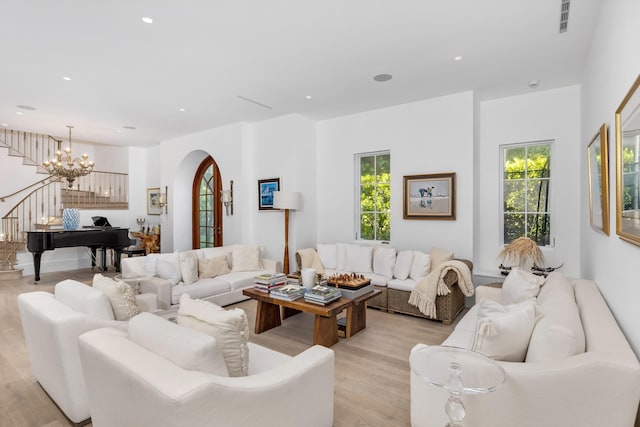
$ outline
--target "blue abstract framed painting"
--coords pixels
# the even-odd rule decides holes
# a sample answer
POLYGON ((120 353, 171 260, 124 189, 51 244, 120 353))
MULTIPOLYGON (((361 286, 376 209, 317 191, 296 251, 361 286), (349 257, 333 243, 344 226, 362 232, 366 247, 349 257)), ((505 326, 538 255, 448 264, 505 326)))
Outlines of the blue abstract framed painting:
POLYGON ((273 210, 273 193, 280 190, 280 178, 272 178, 270 179, 264 179, 258 180, 258 202, 259 210, 273 210))
POLYGON ((403 193, 403 219, 427 219, 456 220, 455 185, 456 173, 441 173, 439 174, 411 175, 403 177, 404 184, 403 193))

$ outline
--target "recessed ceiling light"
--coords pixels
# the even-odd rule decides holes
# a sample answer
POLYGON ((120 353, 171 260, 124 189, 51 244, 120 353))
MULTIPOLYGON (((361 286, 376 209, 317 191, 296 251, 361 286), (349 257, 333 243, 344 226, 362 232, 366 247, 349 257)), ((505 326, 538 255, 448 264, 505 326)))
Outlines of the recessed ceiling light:
POLYGON ((19 111, 18 112, 17 110, 16 115, 23 115, 23 113, 19 111))
POLYGON ((66 76, 62 78, 64 79, 63 80, 67 81, 71 81, 73 79, 70 77, 66 76))
POLYGON ((117 133, 121 133, 122 132, 121 129, 116 129, 115 132, 117 133))
POLYGON ((311 98, 312 100, 312 96, 311 95, 307 95, 305 98, 310 100, 311 98))
POLYGON ((132 130, 136 130, 136 127, 132 126, 123 126, 124 129, 132 130))
POLYGON ((373 77, 374 82, 375 81, 380 82, 384 82, 388 81, 392 79, 392 75, 388 74, 379 74, 373 77))
POLYGON ((455 62, 456 61, 461 61, 463 57, 459 55, 457 56, 456 56, 453 58, 455 62))
POLYGON ((17 107, 24 110, 35 111, 36 109, 36 108, 31 106, 25 105, 17 105, 17 107))
POLYGON ((185 108, 179 108, 180 113, 181 112, 185 112, 185 108))
POLYGON ((153 23, 153 19, 150 17, 144 16, 143 18, 142 16, 142 21, 147 24, 149 24, 153 23))
POLYGON ((539 81, 537 80, 531 80, 528 84, 529 87, 533 89, 536 89, 539 85, 539 81))

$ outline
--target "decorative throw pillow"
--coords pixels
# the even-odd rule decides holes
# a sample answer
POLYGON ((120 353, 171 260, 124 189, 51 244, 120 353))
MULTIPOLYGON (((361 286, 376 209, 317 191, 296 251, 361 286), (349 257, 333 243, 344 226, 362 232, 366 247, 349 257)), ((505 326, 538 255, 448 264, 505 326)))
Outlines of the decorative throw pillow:
POLYGON ((337 269, 337 248, 335 244, 317 244, 317 251, 324 268, 329 269, 337 269))
POLYGON ((179 261, 181 274, 183 283, 186 285, 192 284, 198 280, 198 258, 196 252, 189 251, 187 252, 183 252, 179 254, 179 261))
POLYGON ((410 279, 419 280, 427 276, 430 271, 431 264, 430 255, 428 254, 417 251, 413 251, 413 259, 409 275, 410 279))
POLYGON ((129 340, 187 370, 203 372, 225 377, 229 376, 224 359, 214 337, 190 328, 180 326, 170 321, 150 313, 142 313, 130 320, 128 327, 129 340))
POLYGON ((368 272, 372 272, 373 247, 368 246, 346 245, 345 247, 346 253, 345 266, 344 270, 351 272, 356 272, 361 273, 368 272))
POLYGON ((140 313, 140 311, 136 303, 135 293, 127 283, 120 281, 116 281, 99 273, 94 275, 92 284, 94 288, 98 289, 104 293, 109 300, 116 320, 128 320, 132 317, 140 313))
POLYGON ((347 247, 359 247, 358 245, 354 245, 341 243, 336 243, 336 263, 337 261, 336 269, 339 271, 350 271, 346 268, 347 266, 347 247))
POLYGON ((199 259, 198 262, 198 272, 200 278, 212 278, 221 275, 226 274, 230 272, 227 262, 227 257, 223 255, 218 257, 199 259))
POLYGON ((433 247, 430 252, 431 264, 431 270, 435 269, 443 263, 453 259, 453 252, 443 250, 437 247, 433 247))
POLYGON ((212 303, 202 300, 193 299, 187 294, 183 294, 180 298, 177 320, 177 324, 198 330, 214 337, 222 353, 230 377, 244 376, 248 375, 248 365, 249 357, 247 344, 249 336, 249 329, 247 317, 244 310, 238 308, 230 310, 226 310, 212 303))
POLYGON ((524 362, 530 338, 536 322, 536 304, 534 298, 514 305, 504 306, 496 302, 483 298, 477 312, 477 319, 476 330, 471 348, 472 351, 476 351, 496 360, 516 362, 524 362))
POLYGON ((374 250, 373 259, 373 272, 380 275, 391 278, 394 272, 394 267, 396 260, 396 249, 392 247, 376 246, 374 250))
POLYGON ((156 275, 161 278, 168 280, 172 286, 177 285, 182 279, 179 263, 172 260, 158 259, 156 265, 156 275))
POLYGON ((251 271, 255 271, 262 270, 262 266, 260 262, 260 249, 259 245, 235 245, 232 251, 232 272, 251 271))
POLYGON ((523 270, 517 268, 513 268, 504 281, 502 286, 501 299, 502 304, 506 305, 513 304, 530 299, 538 295, 540 288, 545 282, 545 278, 523 270))
POLYGON ((413 255, 413 251, 408 250, 398 252, 394 269, 394 275, 396 279, 404 280, 408 278, 410 273, 414 254, 413 255))

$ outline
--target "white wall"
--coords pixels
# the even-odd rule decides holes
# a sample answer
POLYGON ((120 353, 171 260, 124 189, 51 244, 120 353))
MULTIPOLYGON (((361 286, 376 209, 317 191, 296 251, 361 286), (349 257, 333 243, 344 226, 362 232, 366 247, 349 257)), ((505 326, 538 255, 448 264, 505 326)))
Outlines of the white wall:
POLYGON ((386 150, 391 151, 391 197, 392 211, 390 244, 399 249, 429 250, 433 245, 453 250, 457 256, 471 259, 473 254, 473 95, 470 91, 458 94, 356 114, 318 123, 318 211, 317 216, 318 242, 351 242, 355 239, 354 210, 355 179, 354 174, 354 155, 358 153, 386 150), (455 221, 417 220, 404 220, 402 210, 403 176, 408 175, 456 172, 456 191, 457 217, 455 221))
POLYGON ((552 187, 552 233, 555 237, 555 247, 543 248, 546 266, 556 266, 564 262, 563 273, 578 277, 580 269, 579 249, 580 245, 580 194, 583 184, 580 180, 580 155, 582 151, 579 114, 580 90, 577 85, 566 88, 536 92, 525 95, 482 102, 480 106, 480 137, 476 144, 479 168, 476 174, 477 193, 475 214, 476 226, 474 260, 474 274, 496 274, 498 265, 496 258, 503 246, 500 241, 500 195, 501 187, 500 164, 500 145, 548 140, 553 140, 551 167, 552 187))
POLYGON ((640 288, 638 278, 640 274, 640 247, 621 240, 616 236, 616 201, 615 128, 614 113, 640 72, 640 57, 637 53, 640 42, 640 32, 637 27, 640 14, 640 2, 633 0, 608 0, 603 3, 584 74, 582 105, 582 130, 581 145, 585 149, 581 151, 581 201, 580 206, 582 218, 581 232, 582 236, 581 254, 582 260, 582 275, 595 280, 636 353, 640 355, 640 315, 637 306, 640 299, 640 288), (587 173, 586 164, 586 146, 603 122, 609 125, 610 207, 611 235, 607 236, 591 227, 589 222, 587 173))

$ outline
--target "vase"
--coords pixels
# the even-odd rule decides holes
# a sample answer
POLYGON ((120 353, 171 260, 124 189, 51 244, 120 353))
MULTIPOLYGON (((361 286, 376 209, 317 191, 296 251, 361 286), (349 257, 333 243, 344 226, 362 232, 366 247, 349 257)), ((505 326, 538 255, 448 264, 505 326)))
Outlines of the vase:
POLYGON ((63 210, 63 214, 62 218, 63 226, 65 230, 75 230, 79 227, 80 215, 79 209, 72 208, 68 208, 63 210))
POLYGON ((301 271, 302 283, 305 288, 310 289, 315 285, 315 282, 316 270, 311 268, 303 268, 301 271))

